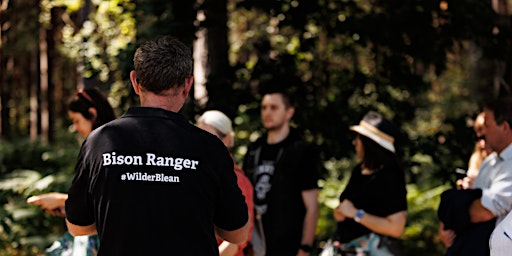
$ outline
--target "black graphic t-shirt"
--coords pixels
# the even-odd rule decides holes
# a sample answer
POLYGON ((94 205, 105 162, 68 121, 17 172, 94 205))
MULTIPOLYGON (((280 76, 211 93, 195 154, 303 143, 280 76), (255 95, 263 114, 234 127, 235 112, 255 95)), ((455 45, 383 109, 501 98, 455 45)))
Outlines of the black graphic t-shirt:
POLYGON ((283 152, 283 143, 279 143, 277 144, 264 144, 261 149, 259 162, 254 171, 254 193, 254 204, 255 210, 261 214, 265 214, 267 211, 267 195, 270 190, 272 186, 273 177, 275 172, 275 167, 276 163, 282 154, 283 152))
POLYGON ((289 136, 278 144, 269 145, 266 141, 266 134, 249 146, 244 161, 243 168, 254 187, 254 203, 255 213, 260 213, 266 240, 266 256, 281 255, 296 255, 301 243, 304 219, 306 210, 302 196, 303 191, 319 188, 317 182, 319 177, 320 161, 318 149, 313 145, 304 141, 299 135, 295 129, 291 129, 289 136))
POLYGON ((227 149, 217 137, 194 126, 179 114, 155 108, 131 108, 124 116, 93 131, 83 144, 78 159, 75 176, 69 191, 69 197, 66 203, 66 217, 72 224, 84 226, 96 224, 100 241, 99 255, 219 255, 214 232, 214 225, 226 230, 234 230, 242 227, 248 221, 247 208, 244 198, 237 184, 232 159, 227 149))

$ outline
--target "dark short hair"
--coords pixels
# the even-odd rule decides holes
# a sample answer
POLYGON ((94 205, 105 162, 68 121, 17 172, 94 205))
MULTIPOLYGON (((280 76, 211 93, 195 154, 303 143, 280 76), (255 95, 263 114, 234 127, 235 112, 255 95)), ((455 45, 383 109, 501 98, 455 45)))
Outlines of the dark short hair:
POLYGON ((484 109, 487 109, 493 112, 496 123, 499 124, 506 122, 508 123, 511 128, 512 126, 512 97, 508 96, 506 97, 499 98, 497 99, 489 102, 484 105, 484 109))
POLYGON ((295 87, 300 86, 301 80, 295 76, 291 75, 289 76, 277 76, 270 79, 265 80, 260 83, 260 92, 262 96, 269 94, 279 94, 282 96, 284 104, 286 108, 295 107, 295 100, 291 91, 295 87))
POLYGON ((68 104, 68 110, 74 112, 78 112, 85 118, 89 120, 93 121, 93 129, 113 120, 116 118, 113 109, 109 103, 107 99, 98 89, 94 88, 89 88, 85 89, 79 89, 75 94, 68 104), (96 119, 92 119, 95 117, 88 111, 91 107, 96 109, 97 114, 96 119))
POLYGON ((157 94, 169 89, 183 86, 187 78, 192 77, 193 67, 193 61, 190 49, 177 39, 171 36, 159 36, 152 40, 146 42, 137 49, 133 60, 138 84, 147 90, 157 94))

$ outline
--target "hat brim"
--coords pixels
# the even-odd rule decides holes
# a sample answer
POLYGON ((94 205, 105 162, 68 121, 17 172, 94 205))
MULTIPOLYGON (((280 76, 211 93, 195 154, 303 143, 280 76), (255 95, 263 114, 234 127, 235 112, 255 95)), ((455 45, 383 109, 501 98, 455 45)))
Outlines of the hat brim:
POLYGON ((388 150, 394 153, 395 153, 395 148, 392 142, 391 142, 387 140, 375 133, 371 131, 367 128, 365 126, 359 125, 355 125, 350 127, 350 130, 354 131, 362 135, 367 137, 375 142, 379 145, 388 150))

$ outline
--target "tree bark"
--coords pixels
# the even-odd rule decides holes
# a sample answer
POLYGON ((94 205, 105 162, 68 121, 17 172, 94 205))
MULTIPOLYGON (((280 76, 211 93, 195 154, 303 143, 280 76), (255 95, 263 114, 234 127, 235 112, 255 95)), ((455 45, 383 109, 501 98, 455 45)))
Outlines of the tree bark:
POLYGON ((207 80, 205 85, 208 96, 208 102, 206 108, 217 109, 224 112, 229 116, 233 116, 236 111, 236 107, 234 103, 234 94, 232 85, 234 76, 230 66, 228 56, 229 52, 228 31, 227 23, 228 19, 227 10, 227 0, 204 0, 203 8, 205 15, 205 19, 202 23, 205 32, 206 54, 206 65, 205 76, 207 80), (225 96, 230 94, 230 98, 225 96))

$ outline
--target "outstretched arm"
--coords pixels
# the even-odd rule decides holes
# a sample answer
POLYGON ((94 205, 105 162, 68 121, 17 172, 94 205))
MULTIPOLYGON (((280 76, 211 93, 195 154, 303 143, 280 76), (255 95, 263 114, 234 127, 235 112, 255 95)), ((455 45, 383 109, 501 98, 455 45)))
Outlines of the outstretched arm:
POLYGON ((50 192, 52 193, 48 193, 36 196, 29 197, 27 200, 27 203, 36 205, 40 206, 43 210, 48 212, 53 215, 61 216, 65 215, 64 207, 66 199, 69 198, 67 194, 55 192, 50 192))

